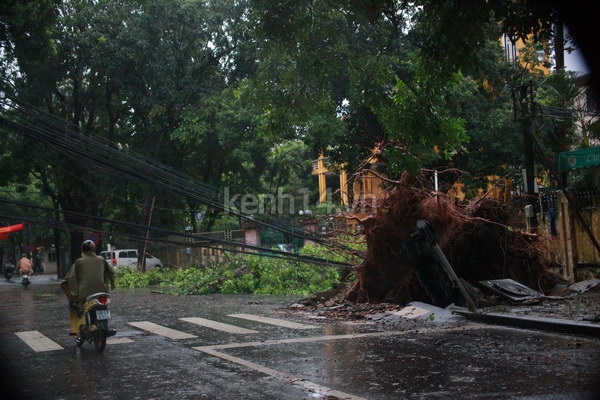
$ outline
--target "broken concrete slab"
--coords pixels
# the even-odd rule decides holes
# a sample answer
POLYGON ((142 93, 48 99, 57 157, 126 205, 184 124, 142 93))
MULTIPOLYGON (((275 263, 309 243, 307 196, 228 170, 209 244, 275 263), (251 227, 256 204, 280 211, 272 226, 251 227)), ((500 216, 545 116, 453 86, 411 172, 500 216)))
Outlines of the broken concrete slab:
POLYGON ((600 279, 592 279, 590 280, 582 281, 572 284, 565 289, 571 292, 583 293, 589 290, 597 288, 600 288, 600 279))
POLYGON ((391 321, 406 320, 418 320, 429 321, 438 324, 453 323, 464 322, 465 318, 452 312, 452 310, 438 307, 430 304, 419 302, 411 302, 401 309, 395 312, 384 315, 379 318, 381 320, 391 321))

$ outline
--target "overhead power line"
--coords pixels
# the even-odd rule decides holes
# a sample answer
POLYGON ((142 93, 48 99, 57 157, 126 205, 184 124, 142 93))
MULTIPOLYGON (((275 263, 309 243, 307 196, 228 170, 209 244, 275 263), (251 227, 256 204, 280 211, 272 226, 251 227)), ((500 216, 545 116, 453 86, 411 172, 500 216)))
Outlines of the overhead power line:
MULTIPOLYGON (((24 202, 4 199, 0 199, 0 203, 9 204, 31 210, 48 213, 47 217, 39 216, 35 217, 29 216, 6 215, 0 214, 1 218, 44 225, 48 227, 65 231, 77 231, 84 232, 90 230, 98 231, 98 229, 56 220, 53 216, 56 212, 72 217, 93 220, 100 223, 112 223, 143 232, 149 229, 154 233, 164 235, 159 239, 151 237, 150 241, 189 247, 195 247, 222 250, 234 253, 258 255, 291 260, 340 268, 351 266, 347 263, 329 260, 323 258, 295 253, 248 244, 231 240, 222 239, 200 234, 183 233, 153 226, 149 228, 145 225, 116 220, 80 213, 53 209, 24 202), (173 236, 189 240, 184 242, 174 240, 173 236)), ((138 236, 125 233, 122 237, 141 242, 147 240, 143 235, 138 236)), ((99 229, 99 233, 110 233, 99 229)))
POLYGON ((17 132, 46 145, 74 160, 93 164, 97 167, 121 175, 126 175, 134 179, 193 200, 209 207, 225 211, 246 221, 252 221, 264 226, 286 234, 332 247, 345 247, 315 233, 271 215, 244 214, 240 211, 241 207, 230 207, 233 202, 225 198, 217 189, 206 184, 194 181, 191 177, 166 165, 136 153, 130 149, 123 149, 118 145, 100 136, 93 136, 85 132, 79 132, 78 128, 51 114, 9 96, 5 95, 1 103, 3 109, 12 111, 9 119, 7 111, 0 118, 0 124, 13 131, 17 132))

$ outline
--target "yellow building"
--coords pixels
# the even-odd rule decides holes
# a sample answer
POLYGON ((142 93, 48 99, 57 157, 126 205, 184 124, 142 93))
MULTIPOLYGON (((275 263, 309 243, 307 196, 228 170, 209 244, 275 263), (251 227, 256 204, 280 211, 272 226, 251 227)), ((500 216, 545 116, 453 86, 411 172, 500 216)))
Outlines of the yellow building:
MULTIPOLYGON (((313 168, 312 175, 316 175, 318 177, 319 191, 319 204, 325 204, 328 200, 328 193, 327 176, 331 176, 337 174, 327 168, 327 158, 321 153, 318 159, 313 161, 313 168)), ((342 169, 339 173, 339 187, 341 200, 341 204, 349 207, 349 193, 347 172, 342 169)))
MULTIPOLYGON (((313 168, 312 175, 318 176, 319 190, 319 204, 325 204, 333 199, 327 197, 332 194, 333 189, 338 190, 328 185, 327 177, 338 175, 339 177, 339 204, 344 206, 349 216, 355 217, 361 219, 370 214, 376 207, 377 196, 382 187, 382 179, 372 172, 376 166, 376 151, 374 151, 370 158, 366 162, 365 167, 362 172, 353 176, 350 184, 347 171, 341 168, 336 172, 330 169, 327 164, 328 159, 321 154, 318 159, 313 161, 313 168)), ((346 229, 357 230, 358 220, 350 218, 346 220, 346 229)))
POLYGON ((313 161, 313 168, 312 175, 318 176, 319 190, 319 203, 324 205, 328 200, 328 193, 332 188, 327 186, 327 176, 339 175, 339 195, 341 204, 349 208, 358 201, 367 200, 377 195, 381 188, 382 179, 372 172, 375 168, 376 161, 374 154, 367 161, 366 172, 361 173, 353 178, 352 188, 350 186, 347 171, 339 168, 339 172, 335 172, 329 169, 327 165, 327 158, 321 154, 318 159, 313 161), (349 202, 352 197, 352 203, 349 202))

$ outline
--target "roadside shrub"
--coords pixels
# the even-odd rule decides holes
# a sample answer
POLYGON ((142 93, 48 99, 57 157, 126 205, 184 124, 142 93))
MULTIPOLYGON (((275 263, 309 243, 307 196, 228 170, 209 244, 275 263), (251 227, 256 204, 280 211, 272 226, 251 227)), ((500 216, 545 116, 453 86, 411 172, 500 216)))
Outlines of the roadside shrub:
MULTIPOLYGON (((123 269, 116 274, 117 286, 132 288, 150 286, 171 286, 177 294, 187 295, 216 293, 225 294, 296 295, 307 295, 329 289, 349 273, 340 268, 265 256, 245 255, 232 257, 223 262, 177 269, 154 269, 144 274, 133 269, 123 269)), ((349 256, 343 253, 335 254, 329 249, 322 246, 313 245, 303 247, 301 254, 343 262, 349 260, 349 256)))
POLYGON ((148 274, 143 274, 135 269, 131 268, 120 268, 115 274, 116 287, 136 288, 148 286, 149 282, 148 274))
POLYGON ((193 267, 184 269, 179 269, 176 278, 175 285, 179 288, 178 292, 183 295, 198 294, 221 293, 219 289, 223 281, 227 279, 230 274, 226 264, 214 264, 204 268, 197 268, 193 267))

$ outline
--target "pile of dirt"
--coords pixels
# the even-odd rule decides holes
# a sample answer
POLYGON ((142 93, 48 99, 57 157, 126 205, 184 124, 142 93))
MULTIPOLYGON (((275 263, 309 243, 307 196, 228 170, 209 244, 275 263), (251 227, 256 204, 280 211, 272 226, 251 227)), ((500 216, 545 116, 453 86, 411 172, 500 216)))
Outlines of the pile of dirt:
POLYGON ((480 280, 499 279, 512 279, 536 290, 547 292, 556 286, 558 279, 547 271, 543 261, 542 250, 538 236, 511 229, 511 218, 514 214, 505 204, 493 199, 477 199, 466 205, 455 204, 442 195, 433 194, 411 186, 410 177, 407 175, 379 195, 376 213, 361 220, 367 244, 367 250, 363 263, 354 268, 356 279, 353 285, 340 296, 340 300, 358 303, 388 303, 405 304, 411 301, 428 301, 427 296, 415 276, 405 245, 418 220, 426 220, 435 228, 439 245, 458 276, 476 288, 480 280))

